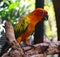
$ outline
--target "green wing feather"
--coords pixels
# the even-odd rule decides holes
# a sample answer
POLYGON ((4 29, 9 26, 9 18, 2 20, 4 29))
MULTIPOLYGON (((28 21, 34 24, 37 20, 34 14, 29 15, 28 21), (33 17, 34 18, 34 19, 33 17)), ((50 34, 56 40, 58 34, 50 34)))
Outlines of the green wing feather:
POLYGON ((16 24, 16 26, 14 28, 15 36, 16 38, 26 31, 28 26, 29 26, 30 22, 30 18, 27 16, 23 18, 16 24))

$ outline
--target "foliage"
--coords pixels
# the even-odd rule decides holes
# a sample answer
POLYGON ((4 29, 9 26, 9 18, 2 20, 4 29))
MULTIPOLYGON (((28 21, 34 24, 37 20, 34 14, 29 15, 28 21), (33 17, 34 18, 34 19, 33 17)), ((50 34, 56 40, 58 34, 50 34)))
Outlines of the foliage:
POLYGON ((4 1, 0 2, 0 19, 4 20, 9 19, 13 25, 14 24, 17 23, 18 20, 22 17, 29 12, 31 11, 29 9, 27 9, 31 7, 31 4, 25 5, 28 3, 24 4, 25 0, 21 1, 23 0, 2 0, 4 1))

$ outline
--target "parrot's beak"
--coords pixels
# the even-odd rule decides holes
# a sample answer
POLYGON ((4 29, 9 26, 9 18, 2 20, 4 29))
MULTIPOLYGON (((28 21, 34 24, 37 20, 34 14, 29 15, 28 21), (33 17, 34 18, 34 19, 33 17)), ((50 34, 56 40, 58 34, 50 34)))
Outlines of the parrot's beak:
POLYGON ((47 13, 44 17, 44 20, 48 20, 48 15, 47 13))

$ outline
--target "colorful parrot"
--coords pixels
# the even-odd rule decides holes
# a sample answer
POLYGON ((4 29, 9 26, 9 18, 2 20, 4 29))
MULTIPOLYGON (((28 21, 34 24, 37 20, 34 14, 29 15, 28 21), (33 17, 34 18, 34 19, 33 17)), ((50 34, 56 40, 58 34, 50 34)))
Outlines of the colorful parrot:
MULTIPOLYGON (((20 20, 14 27, 15 36, 18 43, 20 43, 22 41, 25 43, 23 44, 28 44, 28 38, 31 33, 32 35, 32 33, 34 30, 37 23, 43 19, 43 17, 44 17, 49 13, 47 11, 41 8, 38 8, 36 9, 31 13, 27 15, 21 19, 20 20)), ((4 48, 2 50, 3 52, 4 50, 5 49, 9 46, 7 46, 9 44, 5 44, 4 48), (5 46, 6 46, 6 47, 5 47, 5 46)))
POLYGON ((47 11, 41 8, 38 8, 36 9, 31 13, 26 16, 20 20, 18 24, 16 24, 16 26, 14 28, 16 38, 18 43, 20 43, 22 41, 25 43, 23 44, 28 44, 28 35, 29 37, 30 33, 31 35, 34 30, 37 23, 43 19, 43 17, 47 15, 47 11))

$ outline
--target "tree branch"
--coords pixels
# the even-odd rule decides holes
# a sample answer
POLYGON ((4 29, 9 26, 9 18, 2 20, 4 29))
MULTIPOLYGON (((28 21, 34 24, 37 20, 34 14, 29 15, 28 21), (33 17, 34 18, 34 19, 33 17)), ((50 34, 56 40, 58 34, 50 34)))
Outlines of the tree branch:
POLYGON ((51 42, 40 43, 32 46, 36 47, 34 48, 36 49, 29 47, 31 46, 21 48, 19 44, 19 42, 18 44, 15 38, 13 27, 9 21, 6 21, 5 26, 6 33, 6 37, 7 41, 11 47, 9 50, 11 51, 5 53, 4 55, 3 53, 3 57, 46 57, 47 55, 60 53, 60 41, 56 42, 52 42, 50 43, 51 42))

